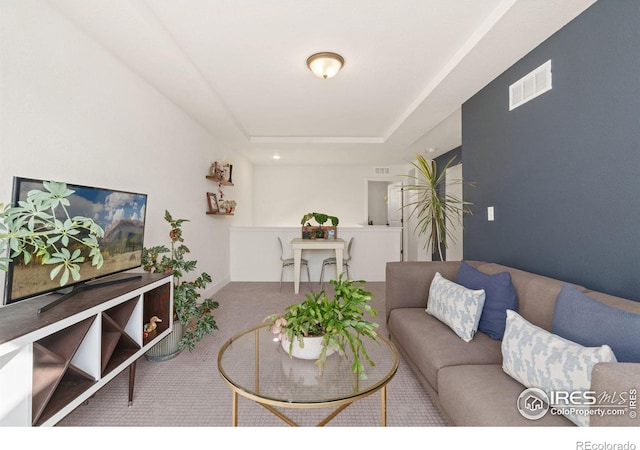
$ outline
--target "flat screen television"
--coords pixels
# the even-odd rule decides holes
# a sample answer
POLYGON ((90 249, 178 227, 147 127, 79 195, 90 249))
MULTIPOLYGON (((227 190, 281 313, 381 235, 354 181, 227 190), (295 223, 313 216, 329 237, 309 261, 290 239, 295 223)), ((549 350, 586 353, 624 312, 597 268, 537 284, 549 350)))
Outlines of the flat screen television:
MULTIPOLYGON (((66 213, 62 208, 55 208, 56 218, 65 221, 67 212, 70 217, 83 216, 91 219, 104 230, 104 235, 98 239, 99 245, 104 261, 99 269, 91 263, 93 259, 88 256, 89 250, 85 248, 81 250, 87 253, 80 265, 80 279, 69 278, 69 282, 61 287, 59 276, 52 280, 50 274, 52 265, 43 264, 37 257, 26 265, 22 257, 12 258, 6 275, 4 304, 10 304, 63 289, 77 288, 91 280, 96 280, 141 266, 144 238, 147 198, 146 194, 135 193, 112 189, 66 183, 68 189, 75 191, 67 199, 66 213)), ((44 181, 30 178, 14 177, 12 204, 17 205, 19 200, 25 200, 29 191, 34 190, 44 191, 44 181)))

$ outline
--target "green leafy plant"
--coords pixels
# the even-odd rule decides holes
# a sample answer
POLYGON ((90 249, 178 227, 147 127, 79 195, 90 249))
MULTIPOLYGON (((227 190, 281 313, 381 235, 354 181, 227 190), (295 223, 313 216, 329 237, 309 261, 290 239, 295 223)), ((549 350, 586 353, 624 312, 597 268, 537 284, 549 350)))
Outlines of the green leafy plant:
POLYGON ((372 294, 363 288, 364 280, 355 281, 343 278, 341 273, 338 280, 330 280, 335 292, 333 299, 329 299, 324 291, 307 294, 303 302, 286 306, 284 314, 272 314, 263 320, 269 324, 269 329, 281 338, 286 335, 290 343, 288 354, 292 353, 294 339, 303 347, 303 337, 314 336, 323 336, 322 351, 316 363, 321 373, 324 369, 327 349, 332 348, 345 358, 347 347, 353 358, 352 371, 358 374, 361 379, 367 379, 363 360, 374 366, 360 338, 366 337, 376 340, 378 324, 363 319, 365 312, 374 317, 377 313, 369 304, 372 294))
POLYGON ((9 256, 0 258, 0 270, 6 271, 8 262, 20 257, 26 265, 38 259, 42 264, 55 266, 50 270, 50 279, 60 278, 60 286, 64 286, 72 279, 76 281, 80 279, 81 264, 89 258, 93 267, 101 268, 104 262, 98 239, 104 237, 104 230, 91 219, 83 216, 71 216, 68 209, 70 202, 68 198, 75 192, 67 187, 66 182, 44 181, 43 186, 44 190, 32 190, 28 192, 26 200, 20 200, 17 205, 0 206, 0 256, 9 248, 9 256), (88 255, 83 254, 83 248, 88 249, 88 255))
POLYGON ((171 243, 170 249, 163 245, 143 249, 142 266, 147 272, 172 273, 174 286, 173 292, 174 320, 178 320, 184 327, 184 333, 178 344, 180 350, 187 348, 191 351, 204 336, 212 334, 214 330, 218 329, 213 312, 220 305, 210 297, 199 301, 201 295, 200 291, 213 281, 211 276, 205 272, 200 273, 191 281, 183 280, 185 274, 197 270, 197 261, 185 259, 185 255, 191 252, 185 244, 181 227, 183 223, 190 221, 186 219, 174 219, 169 212, 165 211, 165 219, 169 224, 171 228, 169 235, 171 243))
MULTIPOLYGON (((417 161, 412 163, 416 170, 416 175, 406 175, 413 181, 406 186, 406 190, 417 194, 414 200, 407 203, 405 207, 411 208, 411 215, 417 215, 418 221, 416 227, 420 236, 428 232, 427 242, 424 247, 430 247, 433 253, 437 251, 441 261, 443 258, 443 249, 448 249, 448 239, 453 240, 451 224, 456 223, 461 224, 463 215, 472 213, 469 207, 472 203, 464 201, 456 196, 446 193, 446 170, 454 164, 455 157, 450 158, 439 174, 435 160, 429 160, 421 154, 417 154, 417 161)), ((449 184, 464 183, 464 180, 449 180, 449 184)), ((464 184, 473 186, 473 182, 464 184)))
POLYGON ((329 219, 334 227, 339 224, 339 218, 335 216, 331 216, 323 213, 312 212, 304 215, 301 220, 301 224, 304 226, 310 226, 309 220, 313 219, 322 227, 329 219))

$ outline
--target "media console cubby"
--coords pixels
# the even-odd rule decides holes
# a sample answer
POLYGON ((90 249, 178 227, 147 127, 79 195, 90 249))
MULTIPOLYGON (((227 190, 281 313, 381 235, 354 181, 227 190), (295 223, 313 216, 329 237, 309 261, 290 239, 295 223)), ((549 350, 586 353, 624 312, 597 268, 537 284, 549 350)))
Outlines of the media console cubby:
MULTIPOLYGON (((46 311, 38 314, 39 308, 56 300, 60 296, 52 294, 27 300, 0 308, 0 426, 49 426, 54 425, 121 372, 129 367, 129 404, 132 400, 136 361, 149 349, 172 331, 173 291, 171 275, 142 273, 135 279, 85 290, 46 311), (161 319, 155 330, 145 334, 143 327, 153 315, 161 319)), ((108 279, 126 278, 132 274, 121 274, 108 279)))

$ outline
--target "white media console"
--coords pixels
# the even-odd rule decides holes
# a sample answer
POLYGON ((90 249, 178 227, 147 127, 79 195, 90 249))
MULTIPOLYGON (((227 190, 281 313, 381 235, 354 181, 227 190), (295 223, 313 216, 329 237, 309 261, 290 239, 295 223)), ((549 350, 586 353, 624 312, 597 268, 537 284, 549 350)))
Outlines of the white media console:
MULTIPOLYGON (((0 426, 53 426, 125 369, 129 368, 129 404, 133 399, 133 391, 136 360, 172 331, 173 303, 172 275, 143 273, 135 279, 85 290, 48 310, 38 314, 39 309, 58 299, 59 295, 51 294, 0 307, 0 426), (142 327, 154 315, 162 319, 155 331, 145 334, 142 327)), ((133 274, 119 274, 108 279, 129 277, 133 274)))

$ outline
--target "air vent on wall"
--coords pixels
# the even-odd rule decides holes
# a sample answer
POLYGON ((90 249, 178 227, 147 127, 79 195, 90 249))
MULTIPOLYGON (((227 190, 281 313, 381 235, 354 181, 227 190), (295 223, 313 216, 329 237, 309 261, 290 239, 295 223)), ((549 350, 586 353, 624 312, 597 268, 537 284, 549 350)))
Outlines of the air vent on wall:
POLYGON ((510 111, 547 91, 551 90, 552 84, 551 59, 519 80, 512 84, 509 88, 509 109, 510 111))
POLYGON ((387 167, 388 168, 375 168, 375 174, 378 175, 389 175, 390 171, 391 170, 387 167))

